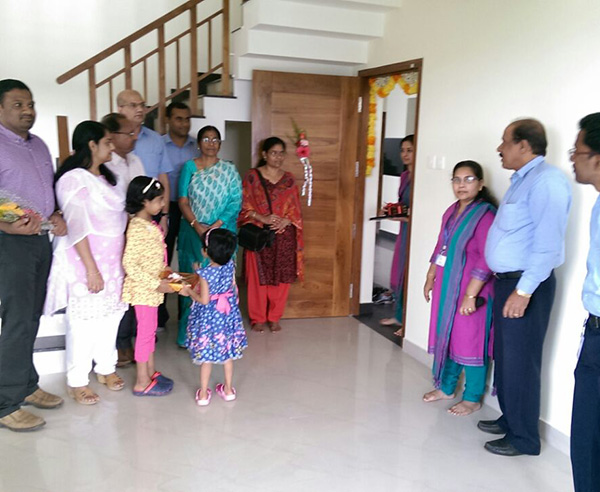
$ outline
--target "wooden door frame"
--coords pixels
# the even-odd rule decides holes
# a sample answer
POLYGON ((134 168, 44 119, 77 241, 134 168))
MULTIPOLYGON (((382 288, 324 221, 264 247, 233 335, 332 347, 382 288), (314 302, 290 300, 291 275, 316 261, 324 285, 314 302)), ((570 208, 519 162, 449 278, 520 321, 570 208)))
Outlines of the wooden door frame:
MULTIPOLYGON (((351 301, 351 314, 360 315, 360 294, 364 209, 366 177, 366 158, 369 116, 369 78, 397 74, 401 72, 418 71, 418 89, 415 113, 415 164, 418 151, 418 129, 422 86, 423 58, 403 62, 362 70, 358 74, 360 80, 360 95, 362 99, 362 112, 360 116, 357 151, 358 173, 355 190, 356 202, 354 221, 356 228, 353 245, 351 283, 355 287, 351 301)), ((408 245, 407 254, 410 259, 410 243, 412 224, 412 219, 409 224, 407 241, 408 245)), ((411 197, 414 197, 415 171, 411 185, 411 197)), ((411 204, 411 217, 414 216, 414 198, 411 204)), ((403 311, 403 326, 405 326, 406 310, 403 311)), ((409 274, 410 262, 407 260, 407 279, 409 274)), ((404 300, 406 300, 407 281, 404 285, 405 293, 404 300)))

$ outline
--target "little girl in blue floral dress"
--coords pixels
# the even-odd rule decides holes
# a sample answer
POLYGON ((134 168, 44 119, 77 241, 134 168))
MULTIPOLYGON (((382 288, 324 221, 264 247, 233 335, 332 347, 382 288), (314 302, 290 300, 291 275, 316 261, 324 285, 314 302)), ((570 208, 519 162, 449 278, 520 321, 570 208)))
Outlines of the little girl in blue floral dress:
POLYGON ((233 360, 242 358, 242 352, 247 346, 247 339, 239 308, 238 293, 235 278, 235 267, 232 258, 237 246, 236 236, 227 229, 209 229, 203 236, 203 252, 210 260, 209 265, 196 271, 200 278, 195 290, 188 286, 182 288, 181 295, 190 296, 193 300, 187 328, 187 347, 193 363, 200 366, 200 387, 196 393, 195 399, 199 406, 209 405, 211 398, 211 390, 208 386, 213 364, 223 364, 225 381, 214 386, 216 392, 224 401, 233 401, 236 397, 236 391, 232 385, 233 369, 233 360))

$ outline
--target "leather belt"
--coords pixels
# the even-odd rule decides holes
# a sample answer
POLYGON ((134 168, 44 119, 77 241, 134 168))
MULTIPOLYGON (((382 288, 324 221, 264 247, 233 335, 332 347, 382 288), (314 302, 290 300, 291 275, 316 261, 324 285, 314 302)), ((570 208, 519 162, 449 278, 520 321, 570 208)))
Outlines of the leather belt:
POLYGON ((513 271, 514 272, 493 273, 494 277, 498 279, 518 279, 522 277, 523 271, 513 271))
POLYGON ((600 333, 600 317, 594 315, 590 313, 586 323, 586 327, 585 332, 587 334, 592 333, 596 334, 600 333))

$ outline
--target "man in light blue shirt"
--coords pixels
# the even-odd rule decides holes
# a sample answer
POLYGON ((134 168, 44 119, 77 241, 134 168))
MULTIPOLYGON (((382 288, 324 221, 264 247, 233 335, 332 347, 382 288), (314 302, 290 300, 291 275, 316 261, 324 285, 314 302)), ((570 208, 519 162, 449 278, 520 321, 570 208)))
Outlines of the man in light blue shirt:
MULTIPOLYGON (((182 166, 186 162, 199 156, 198 146, 195 139, 189 135, 191 124, 191 110, 186 104, 179 102, 173 102, 166 109, 166 114, 169 132, 162 137, 165 145, 166 153, 172 166, 172 170, 168 174, 170 189, 169 224, 169 229, 165 240, 167 247, 168 263, 171 263, 175 248, 175 243, 178 236, 181 220, 181 213, 178 202, 178 184, 182 166)), ((158 327, 165 327, 169 318, 169 314, 166 305, 166 295, 165 300, 158 309, 158 327)))
MULTIPOLYGON (((590 246, 587 261, 587 275, 584 282, 582 296, 584 307, 590 313, 585 328, 584 340, 575 372, 575 385, 571 429, 571 455, 575 492, 594 492, 600 490, 600 299, 600 197, 598 197, 592 211, 590 226, 590 246)), ((577 183, 593 185, 600 193, 600 113, 594 113, 587 116, 579 122, 580 130, 573 148, 570 153, 577 183)))
MULTIPOLYGON (((117 103, 119 112, 125 116, 136 125, 137 137, 137 141, 133 152, 141 159, 147 176, 155 178, 159 180, 165 189, 166 197, 170 196, 170 192, 169 181, 167 175, 172 169, 170 161, 166 152, 164 142, 160 134, 144 126, 143 123, 146 112, 146 108, 145 103, 138 91, 131 90, 124 90, 119 93, 117 97, 117 103)), ((160 222, 161 226, 166 234, 168 227, 167 217, 169 209, 169 200, 165 200, 165 206, 163 209, 163 216, 160 222)))
POLYGON ((495 332, 494 336, 495 382, 502 415, 497 421, 480 421, 477 426, 485 432, 506 435, 502 438, 486 443, 485 448, 494 454, 513 456, 524 454, 538 455, 541 447, 538 426, 540 407, 540 381, 543 343, 549 320, 555 291, 555 278, 552 270, 564 262, 564 238, 571 201, 571 189, 567 178, 556 168, 545 162, 547 142, 544 128, 538 120, 524 119, 511 123, 505 130, 498 150, 504 168, 515 171, 511 177, 511 184, 501 203, 488 235, 485 251, 486 262, 496 276, 493 315, 495 332))
POLYGON ((168 133, 163 136, 166 151, 173 169, 168 174, 170 188, 169 231, 166 240, 169 264, 171 263, 176 239, 178 235, 181 218, 181 213, 178 204, 178 182, 182 167, 184 163, 199 156, 197 141, 189 135, 191 124, 191 110, 186 104, 179 102, 173 102, 166 109, 166 114, 168 126, 168 133))

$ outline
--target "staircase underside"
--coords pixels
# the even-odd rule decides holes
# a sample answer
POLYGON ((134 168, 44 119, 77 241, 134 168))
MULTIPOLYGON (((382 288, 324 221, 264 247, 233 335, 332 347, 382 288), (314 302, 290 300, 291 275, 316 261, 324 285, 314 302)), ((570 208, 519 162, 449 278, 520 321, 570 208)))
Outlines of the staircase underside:
POLYGON ((244 4, 244 26, 233 34, 234 74, 239 79, 251 79, 253 69, 317 73, 335 75, 355 75, 360 67, 368 62, 369 42, 384 35, 386 13, 400 6, 398 0, 252 0, 244 4))

